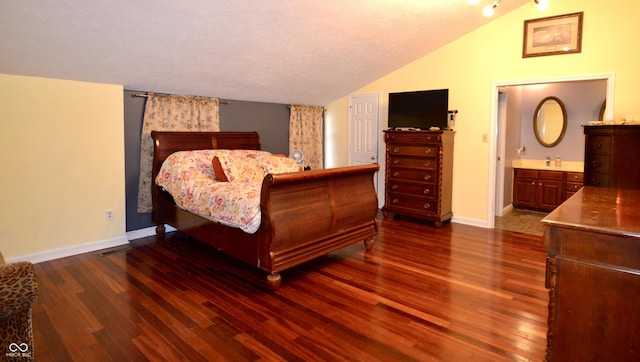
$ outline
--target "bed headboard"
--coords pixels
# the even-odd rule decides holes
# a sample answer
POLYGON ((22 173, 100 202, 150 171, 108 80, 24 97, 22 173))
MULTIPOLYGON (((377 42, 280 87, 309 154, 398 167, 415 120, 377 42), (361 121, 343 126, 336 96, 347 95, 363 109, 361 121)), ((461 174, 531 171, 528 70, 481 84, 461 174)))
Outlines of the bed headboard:
POLYGON ((151 136, 154 141, 154 146, 153 169, 152 178, 156 176, 165 159, 174 152, 186 150, 215 149, 238 149, 261 150, 260 138, 257 132, 182 132, 160 131, 152 131, 151 136))

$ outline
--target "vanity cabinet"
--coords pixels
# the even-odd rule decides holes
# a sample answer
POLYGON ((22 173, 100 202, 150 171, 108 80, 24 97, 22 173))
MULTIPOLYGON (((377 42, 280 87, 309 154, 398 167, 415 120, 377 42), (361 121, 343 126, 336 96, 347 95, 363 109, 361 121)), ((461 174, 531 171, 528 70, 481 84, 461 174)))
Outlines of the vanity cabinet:
POLYGON ((572 172, 526 169, 514 168, 513 203, 514 208, 541 211, 551 211, 557 207, 582 187, 582 173, 572 172))
POLYGON ((584 168, 585 176, 585 185, 603 187, 612 187, 636 189, 640 188, 640 140, 640 125, 602 125, 600 126, 584 126, 585 142, 585 164, 584 168))
POLYGON ((517 208, 544 211, 550 211, 556 208, 562 201, 564 186, 564 172, 556 171, 546 171, 527 169, 515 169, 514 186, 513 206, 517 208))
POLYGON ((452 186, 453 164, 453 149, 454 131, 412 131, 386 130, 385 135, 386 150, 385 185, 385 205, 383 209, 384 215, 398 214, 434 222, 437 227, 452 218, 452 186))
POLYGON ((513 205, 515 208, 528 209, 537 209, 536 197, 538 185, 538 172, 534 170, 522 169, 515 169, 513 192, 513 205))

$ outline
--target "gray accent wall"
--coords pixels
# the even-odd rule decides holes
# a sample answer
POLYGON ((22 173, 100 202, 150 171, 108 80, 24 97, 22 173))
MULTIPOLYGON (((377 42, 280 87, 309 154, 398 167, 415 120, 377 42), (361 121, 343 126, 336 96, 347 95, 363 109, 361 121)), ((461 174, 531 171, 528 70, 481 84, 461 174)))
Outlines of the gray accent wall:
MULTIPOLYGON (((229 104, 220 104, 220 131, 257 131, 260 136, 262 149, 274 153, 288 154, 289 124, 289 104, 280 104, 231 100, 229 104)), ((124 90, 125 165, 126 201, 126 231, 133 231, 154 226, 151 220, 151 214, 138 214, 137 209, 137 198, 139 173, 140 139, 146 98, 133 96, 137 91, 124 90)))

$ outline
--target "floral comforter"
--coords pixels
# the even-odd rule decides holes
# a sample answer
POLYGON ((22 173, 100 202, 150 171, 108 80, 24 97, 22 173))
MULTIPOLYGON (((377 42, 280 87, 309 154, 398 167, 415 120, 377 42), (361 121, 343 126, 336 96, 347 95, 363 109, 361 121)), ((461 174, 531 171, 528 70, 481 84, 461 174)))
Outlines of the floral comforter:
POLYGON ((172 154, 165 161, 155 181, 160 186, 172 195, 177 205, 187 211, 217 222, 240 229, 248 233, 254 233, 258 230, 261 220, 260 200, 261 182, 244 181, 238 182, 223 182, 216 180, 211 162, 217 150, 200 150, 198 151, 183 151, 172 154))
POLYGON ((269 173, 273 174, 299 171, 300 167, 290 158, 273 155, 267 151, 244 150, 198 150, 194 151, 180 151, 169 156, 164 162, 155 180, 156 184, 171 194, 176 204, 183 209, 200 216, 253 234, 260 228, 261 219, 260 198, 262 182, 265 175, 269 173))

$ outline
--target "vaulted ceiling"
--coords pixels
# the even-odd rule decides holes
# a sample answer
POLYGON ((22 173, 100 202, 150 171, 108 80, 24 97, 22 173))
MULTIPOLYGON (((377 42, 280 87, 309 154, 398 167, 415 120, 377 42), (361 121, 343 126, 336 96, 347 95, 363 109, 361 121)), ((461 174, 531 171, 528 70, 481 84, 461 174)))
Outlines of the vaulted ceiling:
POLYGON ((447 43, 528 2, 528 0, 502 0, 494 18, 486 19, 480 13, 480 6, 470 6, 467 0, 217 0, 63 0, 25 0, 0 2, 0 73, 125 85, 124 89, 216 97, 227 99, 292 104, 325 105, 423 56, 447 43))

